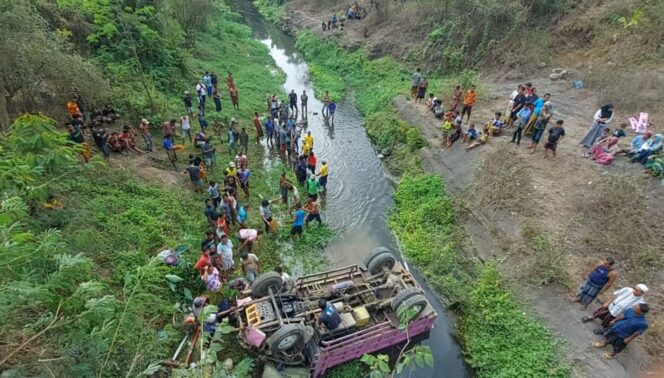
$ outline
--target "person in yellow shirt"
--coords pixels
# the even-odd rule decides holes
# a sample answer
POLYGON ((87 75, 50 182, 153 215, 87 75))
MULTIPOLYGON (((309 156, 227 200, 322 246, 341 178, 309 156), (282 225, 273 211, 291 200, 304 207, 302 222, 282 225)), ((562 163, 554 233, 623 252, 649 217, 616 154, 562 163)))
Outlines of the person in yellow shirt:
POLYGON ((312 150, 312 146, 305 142, 303 145, 302 150, 302 154, 305 155, 309 155, 312 150))
POLYGON ((309 145, 310 149, 313 149, 314 143, 314 138, 311 134, 311 131, 307 131, 307 134, 303 137, 304 143, 305 144, 309 145))
POLYGON ((326 161, 323 161, 318 174, 316 175, 319 176, 319 185, 322 189, 323 191, 326 190, 327 178, 328 178, 329 170, 326 161))

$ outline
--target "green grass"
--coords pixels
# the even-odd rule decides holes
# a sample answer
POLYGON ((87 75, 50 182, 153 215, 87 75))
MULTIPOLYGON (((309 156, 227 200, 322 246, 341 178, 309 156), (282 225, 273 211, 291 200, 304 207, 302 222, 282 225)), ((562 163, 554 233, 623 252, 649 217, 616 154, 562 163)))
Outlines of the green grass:
POLYGON ((254 0, 253 2, 254 6, 258 9, 259 13, 267 20, 271 22, 278 22, 282 20, 285 14, 285 8, 284 8, 286 0, 254 0))
MULTIPOLYGON (((417 128, 399 118, 391 103, 395 97, 409 97, 410 71, 389 57, 369 61, 364 50, 349 52, 340 47, 337 40, 330 38, 324 40, 308 30, 297 35, 297 46, 308 60, 317 96, 327 89, 334 98, 339 98, 351 92, 356 105, 365 116, 367 133, 377 147, 390 153, 385 162, 391 170, 402 177, 394 194, 395 206, 389 216, 389 225, 396 233, 407 259, 420 268, 434 288, 448 298, 461 317, 460 335, 464 342, 464 351, 470 364, 480 377, 543 376, 570 376, 570 370, 556 357, 556 342, 544 327, 531 317, 520 311, 519 306, 508 290, 502 287, 501 280, 495 270, 482 267, 469 250, 463 228, 457 224, 454 203, 445 193, 442 178, 433 174, 423 174, 418 151, 425 143, 417 128)), ((466 87, 477 79, 473 71, 465 71, 454 77, 428 77, 431 89, 450 88, 456 82, 466 87)))
MULTIPOLYGON (((171 186, 145 174, 142 169, 120 159, 109 166, 97 157, 88 165, 67 165, 64 174, 53 169, 30 173, 30 186, 19 188, 24 193, 35 188, 33 194, 7 200, 8 196, 17 195, 16 182, 36 163, 12 168, 15 176, 2 176, 3 196, 0 223, 4 242, 0 251, 15 256, 2 267, 0 283, 0 339, 8 343, 0 346, 1 355, 6 355, 47 326, 60 306, 60 315, 55 327, 28 344, 2 368, 13 368, 19 375, 42 376, 136 376, 152 362, 169 357, 182 336, 179 325, 183 317, 182 306, 191 303, 191 298, 206 289, 191 265, 198 259, 199 244, 207 227, 202 211, 205 195, 191 193, 184 174, 171 186), (168 267, 153 257, 161 250, 183 244, 190 248, 179 267, 168 267), (63 202, 63 210, 42 209, 43 191, 63 202), (171 289, 165 277, 169 273, 184 279, 171 289)), ((274 66, 265 46, 254 39, 249 28, 238 23, 236 15, 226 14, 214 30, 201 36, 190 83, 199 77, 198 71, 216 71, 222 84, 226 71, 233 71, 240 93, 240 111, 232 110, 226 95, 222 118, 208 111, 210 120, 234 117, 253 134, 251 119, 254 111, 262 111, 266 93, 280 92, 284 77, 274 66)), ((279 234, 264 237, 255 248, 265 272, 285 263, 287 270, 301 267, 306 273, 327 263, 320 250, 334 234, 328 227, 313 227, 305 231, 305 237, 292 244, 286 234, 291 225, 286 209, 275 204, 274 213, 283 222, 279 234), (281 251, 291 251, 286 262, 281 251)), ((263 228, 258 213, 260 198, 278 198, 278 177, 283 168, 278 164, 269 164, 270 169, 264 169, 264 148, 250 144, 249 165, 252 172, 252 196, 248 201, 240 193, 238 203, 249 203, 249 226, 263 228)), ((209 171, 210 179, 220 182, 222 166, 231 159, 221 138, 215 137, 218 166, 209 171)), ((53 156, 41 153, 36 161, 45 161, 55 167, 67 163, 61 157, 68 149, 48 150, 53 156)), ((172 109, 181 109, 180 96, 161 95, 172 109)), ((4 145, 0 150, 8 171, 12 165, 4 145)), ((161 175, 170 176, 169 166, 156 162, 165 170, 161 175)), ((53 136, 53 143, 63 144, 61 136, 53 136)), ((232 355, 244 355, 237 346, 232 355)))

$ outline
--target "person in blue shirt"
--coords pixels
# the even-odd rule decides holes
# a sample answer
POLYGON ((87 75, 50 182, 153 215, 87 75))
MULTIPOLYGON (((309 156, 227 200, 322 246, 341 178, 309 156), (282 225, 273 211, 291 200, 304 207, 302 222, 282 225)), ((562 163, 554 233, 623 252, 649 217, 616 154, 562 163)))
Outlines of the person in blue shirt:
POLYGON ((473 140, 477 139, 478 133, 477 131, 474 123, 471 123, 469 127, 469 128, 464 135, 464 137, 462 143, 470 143, 471 140, 473 140))
POLYGON ((533 110, 527 124, 524 129, 524 134, 529 135, 533 133, 533 126, 544 107, 544 104, 548 102, 550 112, 553 113, 553 106, 550 100, 551 95, 549 93, 545 93, 543 97, 536 99, 533 103, 533 110))
POLYGON ((330 103, 328 106, 328 117, 331 123, 333 124, 334 122, 334 116, 336 108, 337 107, 335 101, 333 100, 332 99, 330 103))
POLYGON ((237 213, 237 220, 240 226, 240 229, 247 228, 247 210, 250 206, 245 204, 246 205, 243 205, 239 206, 237 213))
POLYGON ((632 308, 628 309, 620 316, 611 322, 611 326, 604 331, 604 336, 607 340, 593 343, 593 346, 597 348, 603 348, 611 343, 613 351, 604 354, 605 358, 610 359, 614 358, 616 354, 620 353, 624 348, 645 331, 648 327, 648 323, 645 316, 649 311, 649 306, 644 303, 639 303, 632 308))
POLYGON ((294 214, 290 213, 293 219, 293 223, 291 231, 291 236, 301 236, 303 232, 303 226, 305 221, 305 217, 306 213, 302 208, 302 206, 299 202, 294 205, 296 210, 294 214))
POLYGON ((527 102, 525 106, 517 113, 516 129, 513 134, 511 142, 519 145, 522 136, 523 128, 527 125, 529 121, 533 111, 533 106, 531 102, 527 102))
POLYGON ((267 116, 267 118, 265 122, 265 128, 267 137, 267 141, 266 141, 268 146, 273 147, 274 145, 274 137, 275 125, 272 116, 267 116))
POLYGON ((321 310, 318 321, 318 324, 322 324, 329 330, 334 330, 339 326, 341 322, 341 318, 338 312, 332 303, 327 302, 325 299, 320 299, 318 303, 319 307, 321 310))

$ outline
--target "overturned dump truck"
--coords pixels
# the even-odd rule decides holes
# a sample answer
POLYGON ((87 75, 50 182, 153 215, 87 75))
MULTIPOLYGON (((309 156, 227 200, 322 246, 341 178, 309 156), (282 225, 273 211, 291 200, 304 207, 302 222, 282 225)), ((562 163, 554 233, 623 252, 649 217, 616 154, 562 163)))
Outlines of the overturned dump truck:
POLYGON ((360 357, 364 354, 380 351, 403 343, 408 339, 426 337, 433 326, 437 316, 412 275, 398 262, 388 249, 381 247, 369 254, 364 261, 364 266, 355 265, 301 277, 285 284, 278 273, 272 272, 260 275, 238 301, 236 315, 240 324, 239 341, 244 347, 256 351, 279 366, 296 366, 308 368, 312 377, 321 377, 329 368, 360 357), (319 299, 324 299, 335 306, 341 317, 341 323, 336 329, 330 330, 316 322, 320 311, 318 304, 319 299), (399 325, 408 322, 407 328, 399 325))

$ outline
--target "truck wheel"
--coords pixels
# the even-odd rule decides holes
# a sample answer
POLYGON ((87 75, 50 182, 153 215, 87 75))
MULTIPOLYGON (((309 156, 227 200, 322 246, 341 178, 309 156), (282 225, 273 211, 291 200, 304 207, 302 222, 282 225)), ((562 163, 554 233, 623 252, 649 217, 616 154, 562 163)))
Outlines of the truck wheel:
POLYGON ((303 326, 298 324, 288 324, 283 326, 266 340, 266 343, 270 351, 274 353, 283 353, 288 351, 295 347, 303 344, 305 330, 303 326))
POLYGON ((374 275, 382 272, 384 267, 390 270, 395 266, 396 260, 394 256, 390 252, 387 248, 383 247, 379 247, 373 251, 365 258, 364 262, 366 267, 370 274, 374 275))
POLYGON ((392 310, 396 313, 400 305, 407 299, 413 296, 418 294, 422 294, 421 288, 416 287, 409 287, 398 292, 392 300, 391 305, 392 310))
POLYGON ((283 285, 283 281, 279 273, 275 272, 269 272, 259 276, 252 282, 251 287, 251 292, 253 297, 258 298, 263 297, 269 295, 271 289, 275 294, 281 291, 283 285))
POLYGON ((422 313, 429 303, 428 302, 425 296, 421 294, 417 294, 410 297, 404 300, 398 307, 396 313, 398 318, 400 322, 405 321, 410 321, 414 320, 422 313))

